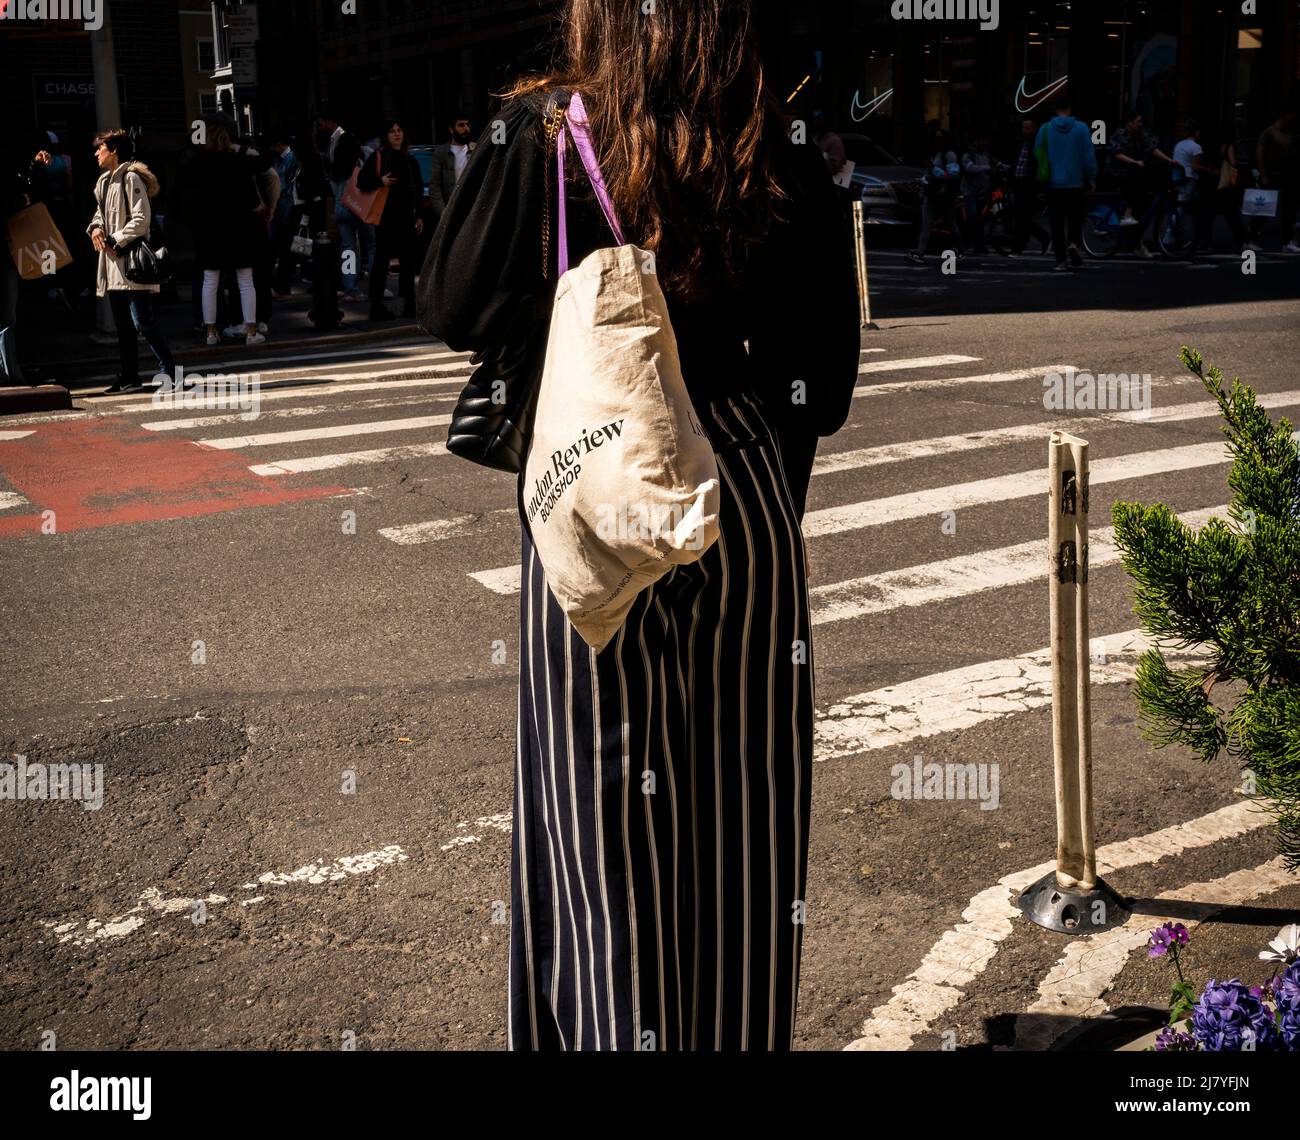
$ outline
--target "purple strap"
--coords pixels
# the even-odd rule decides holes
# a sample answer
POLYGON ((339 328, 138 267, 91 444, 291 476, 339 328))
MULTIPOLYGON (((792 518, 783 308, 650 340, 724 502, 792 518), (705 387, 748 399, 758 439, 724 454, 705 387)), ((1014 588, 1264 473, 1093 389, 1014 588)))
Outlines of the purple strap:
POLYGON ((604 215, 619 246, 626 243, 601 173, 588 129, 588 122, 580 95, 573 91, 564 121, 557 136, 558 222, 558 271, 561 276, 569 269, 567 236, 564 162, 567 145, 566 134, 571 129, 575 145, 604 215))

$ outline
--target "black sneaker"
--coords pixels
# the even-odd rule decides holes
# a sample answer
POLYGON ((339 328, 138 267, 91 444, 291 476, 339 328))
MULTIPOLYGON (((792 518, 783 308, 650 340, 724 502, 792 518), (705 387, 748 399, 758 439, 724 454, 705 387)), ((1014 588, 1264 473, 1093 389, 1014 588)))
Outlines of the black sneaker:
POLYGON ((1058 262, 1053 267, 1052 272, 1072 272, 1071 268, 1066 262, 1058 262))
POLYGON ((1074 268, 1081 268, 1082 264, 1082 257, 1077 245, 1071 244, 1068 248, 1067 252, 1070 263, 1074 268))
POLYGON ((915 252, 908 252, 905 257, 909 262, 920 265, 926 264, 924 256, 915 252))

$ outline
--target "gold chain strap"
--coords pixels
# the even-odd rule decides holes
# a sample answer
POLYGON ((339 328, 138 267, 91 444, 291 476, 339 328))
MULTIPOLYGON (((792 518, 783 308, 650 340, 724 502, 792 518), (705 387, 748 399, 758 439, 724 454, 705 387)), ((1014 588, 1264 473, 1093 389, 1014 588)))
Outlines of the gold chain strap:
POLYGON ((542 275, 545 280, 549 275, 549 241, 551 228, 550 213, 551 186, 550 165, 556 139, 565 114, 565 108, 557 105, 549 119, 544 119, 545 148, 544 155, 544 205, 542 235, 542 275))

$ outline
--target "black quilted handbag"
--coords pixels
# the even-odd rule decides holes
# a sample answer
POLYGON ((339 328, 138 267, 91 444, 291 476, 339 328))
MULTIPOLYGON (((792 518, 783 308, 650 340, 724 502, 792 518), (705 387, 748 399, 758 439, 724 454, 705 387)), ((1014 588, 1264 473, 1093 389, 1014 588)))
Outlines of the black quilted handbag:
POLYGON ((453 411, 447 439, 447 451, 478 464, 513 473, 523 471, 549 326, 538 297, 525 296, 509 327, 519 331, 510 341, 477 352, 470 363, 481 365, 468 380, 453 411))
MULTIPOLYGON (((511 331, 506 342, 477 352, 470 362, 479 365, 464 388, 452 414, 447 441, 448 451, 478 464, 517 474, 523 470, 535 407, 538 384, 544 361, 554 281, 548 281, 546 293, 523 295, 510 319, 502 324, 511 331)), ((543 113, 544 123, 556 123, 555 110, 568 104, 568 92, 549 94, 543 113)), ((549 200, 545 225, 549 225, 549 200)))

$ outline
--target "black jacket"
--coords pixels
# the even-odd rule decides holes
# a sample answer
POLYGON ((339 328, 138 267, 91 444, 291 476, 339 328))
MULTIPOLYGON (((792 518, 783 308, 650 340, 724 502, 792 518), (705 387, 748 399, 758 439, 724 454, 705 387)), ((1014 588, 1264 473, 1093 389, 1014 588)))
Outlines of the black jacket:
MULTIPOLYGON (((762 400, 779 441, 796 506, 802 514, 817 437, 833 434, 846 421, 857 376, 860 336, 852 246, 826 164, 816 146, 785 143, 778 156, 782 182, 793 200, 783 204, 789 220, 773 227, 765 243, 750 256, 742 288, 687 304, 667 296, 684 379, 697 406, 721 395, 750 389, 762 400)), ((540 366, 555 284, 556 240, 550 242, 549 277, 542 271, 543 146, 540 116, 544 95, 506 103, 495 116, 504 124, 505 142, 495 143, 487 132, 478 143, 434 233, 420 280, 419 324, 457 350, 528 351, 540 366)), ((565 172, 573 180, 568 195, 570 265, 577 265, 588 251, 614 242, 571 146, 565 172)))
POLYGON ((400 235, 413 232, 417 209, 422 198, 424 185, 418 162, 408 153, 394 150, 390 147, 384 147, 364 161, 358 175, 358 188, 364 192, 375 191, 383 185, 382 178, 387 174, 397 179, 389 188, 380 222, 381 228, 400 235))

